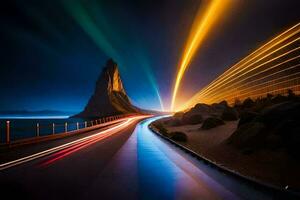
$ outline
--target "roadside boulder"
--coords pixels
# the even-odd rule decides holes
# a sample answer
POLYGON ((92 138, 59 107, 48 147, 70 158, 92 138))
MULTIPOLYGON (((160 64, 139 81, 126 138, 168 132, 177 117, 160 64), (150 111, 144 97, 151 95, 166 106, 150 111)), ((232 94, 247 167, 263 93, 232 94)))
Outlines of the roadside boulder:
POLYGON ((201 129, 207 130, 224 124, 224 121, 222 119, 214 117, 207 117, 209 118, 205 119, 201 127, 201 129))
POLYGON ((227 139, 227 143, 232 145, 240 149, 247 149, 252 148, 250 149, 255 149, 262 146, 264 143, 265 139, 267 135, 263 131, 265 127, 263 123, 259 122, 251 122, 242 125, 227 139))
POLYGON ((244 111, 240 113, 240 119, 238 124, 238 128, 239 127, 244 124, 248 123, 256 119, 257 116, 258 118, 259 114, 256 112, 248 111, 244 111))
POLYGON ((238 113, 235 108, 231 108, 229 107, 225 109, 224 109, 221 115, 221 119, 225 120, 226 121, 234 121, 238 119, 238 113))
POLYGON ((255 103, 254 102, 251 98, 247 98, 243 101, 242 106, 244 108, 249 108, 253 107, 255 103))
POLYGON ((203 118, 201 114, 195 114, 185 113, 182 118, 181 122, 183 123, 181 124, 187 124, 192 125, 199 124, 203 122, 203 118))
POLYGON ((282 121, 291 120, 300 121, 300 102, 287 101, 287 102, 276 104, 272 106, 270 106, 262 110, 262 113, 261 111, 263 122, 267 125, 274 126, 272 125, 277 124, 282 121))
POLYGON ((186 113, 188 113, 194 115, 194 114, 198 114, 203 115, 210 114, 211 110, 211 106, 208 105, 203 103, 199 103, 197 104, 186 113))
POLYGON ((219 103, 215 103, 211 105, 213 106, 211 106, 213 110, 220 113, 221 112, 222 113, 225 109, 229 108, 228 103, 225 101, 223 101, 219 103))

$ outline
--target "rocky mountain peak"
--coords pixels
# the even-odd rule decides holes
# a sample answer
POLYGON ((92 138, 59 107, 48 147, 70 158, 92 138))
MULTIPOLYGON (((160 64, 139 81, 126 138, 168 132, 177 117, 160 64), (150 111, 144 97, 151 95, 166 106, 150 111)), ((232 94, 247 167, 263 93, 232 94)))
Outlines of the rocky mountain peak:
POLYGON ((139 109, 132 105, 127 95, 123 85, 117 63, 110 59, 106 63, 106 64, 101 73, 96 83, 96 87, 94 93, 83 111, 74 117, 87 118, 94 118, 103 116, 107 116, 126 113, 134 113, 139 112, 139 109))
MULTIPOLYGON (((111 59, 109 59, 106 64, 106 66, 103 70, 102 74, 99 76, 103 75, 102 76, 104 75, 106 80, 107 80, 108 84, 107 83, 108 88, 107 88, 109 92, 114 92, 112 91, 118 92, 122 92, 120 93, 126 94, 120 75, 118 67, 116 63, 111 59)), ((99 83, 101 87, 102 81, 102 77, 99 77, 97 84, 99 83)))

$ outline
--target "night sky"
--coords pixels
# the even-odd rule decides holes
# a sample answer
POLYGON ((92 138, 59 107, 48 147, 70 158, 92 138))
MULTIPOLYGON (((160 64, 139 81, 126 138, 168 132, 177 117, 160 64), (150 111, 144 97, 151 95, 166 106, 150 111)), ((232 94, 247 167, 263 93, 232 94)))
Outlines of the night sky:
MULTIPOLYGON (((127 92, 133 103, 138 106, 149 109, 160 109, 158 93, 168 109, 178 65, 193 19, 202 3, 198 0, 127 0, 43 1, 39 0, 15 1, 11 0, 1 4, 0 61, 0 89, 1 93, 0 110, 40 110, 47 109, 76 112, 83 109, 94 89, 95 83, 107 59, 111 57, 119 64, 122 79, 127 92)), ((186 74, 179 92, 179 102, 183 102, 215 78, 227 68, 276 35, 300 21, 300 0, 233 0, 236 4, 219 22, 199 49, 186 74)))

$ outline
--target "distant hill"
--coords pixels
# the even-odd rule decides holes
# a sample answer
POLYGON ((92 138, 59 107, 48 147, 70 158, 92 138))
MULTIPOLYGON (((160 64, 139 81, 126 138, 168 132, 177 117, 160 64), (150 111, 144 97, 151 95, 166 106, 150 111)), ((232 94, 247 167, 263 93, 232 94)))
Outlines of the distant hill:
POLYGON ((59 115, 57 116, 64 115, 72 115, 73 113, 61 111, 53 110, 41 110, 37 111, 21 110, 2 110, 1 112, 0 110, 0 115, 22 115, 26 116, 31 115, 59 115))

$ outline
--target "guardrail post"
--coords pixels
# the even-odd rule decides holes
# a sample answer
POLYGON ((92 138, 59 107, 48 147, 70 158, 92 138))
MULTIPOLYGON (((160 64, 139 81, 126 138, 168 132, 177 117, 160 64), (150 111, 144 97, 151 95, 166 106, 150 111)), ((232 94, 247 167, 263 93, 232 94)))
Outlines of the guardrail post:
POLYGON ((39 137, 40 133, 40 126, 38 122, 36 125, 36 136, 39 137))
POLYGON ((79 129, 79 123, 78 122, 76 123, 77 129, 78 131, 79 129))
POLYGON ((10 142, 10 121, 6 121, 6 143, 9 144, 10 142))
POLYGON ((54 136, 55 132, 55 123, 53 123, 52 126, 52 133, 54 136))
POLYGON ((65 132, 69 131, 68 130, 68 125, 66 121, 65 123, 65 132))
POLYGON ((93 126, 93 121, 91 121, 91 126, 93 126))
POLYGON ((85 120, 85 128, 87 128, 87 122, 85 120))

